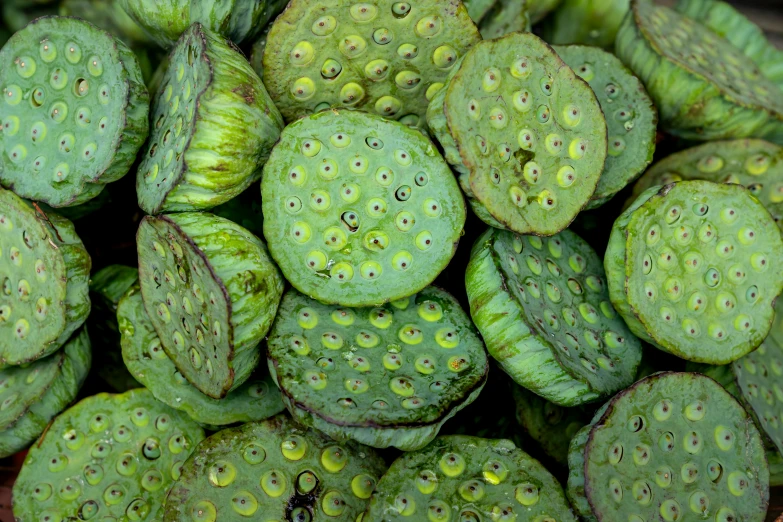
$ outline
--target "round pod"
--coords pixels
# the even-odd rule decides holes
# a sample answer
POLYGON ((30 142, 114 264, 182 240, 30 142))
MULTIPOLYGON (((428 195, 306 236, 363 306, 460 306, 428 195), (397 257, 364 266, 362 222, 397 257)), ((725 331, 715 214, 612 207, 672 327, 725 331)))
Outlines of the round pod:
POLYGON ((475 242, 466 273, 466 287, 473 320, 483 337, 489 352, 516 382, 546 399, 562 406, 574 406, 607 397, 632 383, 641 359, 641 343, 628 329, 609 301, 605 274, 599 257, 586 242, 568 230, 550 238, 519 236, 509 232, 490 228, 475 242))
POLYGON ((570 445, 568 493, 581 517, 586 521, 653 520, 672 522, 692 519, 759 522, 764 520, 769 500, 769 473, 759 432, 740 404, 716 382, 700 374, 667 372, 645 378, 612 398, 576 436, 570 445))
POLYGON ((656 145, 657 125, 657 110, 639 79, 612 54, 595 47, 574 46, 555 46, 554 50, 576 73, 590 85, 599 101, 606 118, 608 130, 608 153, 604 168, 595 191, 587 208, 595 208, 603 204, 643 173, 652 160, 656 145))
POLYGON ((413 520, 478 522, 484 520, 537 522, 542 521, 576 522, 560 484, 540 463, 515 446, 510 440, 495 440, 466 436, 441 436, 422 450, 405 453, 394 462, 378 484, 372 497, 365 519, 388 522, 413 520))
POLYGON ((204 436, 203 430, 186 415, 156 401, 148 390, 140 389, 116 395, 103 393, 85 399, 58 416, 39 441, 29 451, 13 488, 13 508, 15 519, 21 522, 40 520, 81 520, 109 518, 132 520, 160 520, 163 501, 168 490, 181 473, 182 465, 204 436))
POLYGON ((147 216, 142 220, 137 236, 140 284, 145 308, 166 353, 182 375, 202 393, 217 400, 247 381, 257 364, 260 356, 258 345, 270 328, 283 292, 283 280, 268 254, 265 245, 248 231, 225 219, 206 213, 181 213, 167 216, 147 216))
POLYGON ((268 95, 263 84, 245 58, 231 42, 196 23, 183 34, 169 56, 169 63, 155 94, 150 115, 150 136, 138 167, 136 182, 139 206, 148 214, 210 209, 238 195, 260 177, 260 168, 266 160, 283 127, 282 119, 268 95))
POLYGON ((338 444, 316 431, 301 428, 286 416, 280 415, 262 422, 246 424, 240 427, 223 430, 205 440, 182 468, 182 475, 167 496, 164 521, 173 522, 186 519, 238 521, 249 519, 324 522, 328 520, 356 520, 364 512, 376 484, 385 469, 383 461, 372 449, 352 442, 338 444))
POLYGON ((120 301, 117 310, 117 318, 122 337, 122 357, 130 373, 160 401, 174 408, 186 412, 194 421, 211 426, 219 426, 265 419, 281 412, 284 408, 279 392, 266 371, 259 372, 222 399, 214 399, 203 394, 186 380, 167 355, 145 309, 139 289, 136 285, 120 301))
POLYGON ((0 371, 0 458, 8 457, 25 448, 42 434, 50 421, 73 401, 82 385, 89 370, 91 361, 90 340, 85 329, 81 329, 63 348, 52 355, 24 366, 13 366, 0 371))
POLYGON ((424 117, 429 100, 441 89, 450 70, 469 48, 480 40, 479 33, 461 3, 450 3, 437 0, 418 0, 414 2, 399 2, 395 0, 375 0, 360 2, 349 0, 293 0, 273 24, 269 32, 263 58, 264 82, 287 122, 328 107, 343 107, 362 110, 414 126, 427 126, 424 117))
POLYGON ((631 0, 631 12, 624 20, 618 33, 615 47, 618 57, 640 77, 659 110, 662 127, 671 133, 686 139, 704 141, 729 138, 766 137, 775 141, 783 140, 783 99, 780 95, 780 88, 763 75, 755 63, 729 41, 715 33, 697 21, 650 0, 631 0))
POLYGON ((91 260, 71 222, 53 213, 46 214, 30 205, 10 191, 0 189, 0 278, 0 368, 27 363, 48 355, 60 348, 85 321, 90 311, 88 284, 91 260))
POLYGON ((446 88, 433 98, 428 111, 429 126, 443 146, 448 160, 462 176, 460 181, 477 215, 489 225, 526 234, 552 235, 567 227, 592 196, 604 167, 607 151, 607 127, 601 108, 590 86, 573 72, 544 41, 529 33, 513 33, 503 38, 480 42, 468 52, 446 88))
POLYGON ((483 344, 468 317, 454 298, 440 289, 429 287, 415 295, 380 307, 351 309, 321 304, 291 289, 283 299, 278 317, 269 336, 269 367, 283 394, 285 404, 295 419, 301 423, 315 428, 338 440, 352 439, 379 448, 393 446, 407 451, 421 448, 432 440, 445 422, 478 396, 487 379, 488 363, 483 344))
POLYGON ((120 41, 84 20, 62 17, 41 17, 12 36, 0 52, 0 82, 2 86, 2 130, 0 146, 4 168, 0 172, 0 183, 23 197, 45 202, 54 208, 81 204, 97 196, 106 184, 120 179, 128 172, 148 132, 149 97, 135 55, 120 41))
POLYGON ((412 295, 432 282, 451 260, 463 231, 466 215, 464 201, 451 171, 431 142, 417 131, 368 113, 332 110, 303 118, 285 128, 265 167, 261 188, 265 235, 271 253, 288 281, 301 292, 323 302, 351 306, 370 306, 412 295))
POLYGON ((771 266, 783 256, 783 242, 778 228, 769 213, 747 189, 741 186, 700 181, 684 181, 648 189, 614 223, 604 261, 612 303, 634 333, 660 349, 694 362, 726 364, 739 358, 756 348, 767 335, 774 315, 773 303, 783 287, 783 275, 771 266))
POLYGON ((543 23, 542 32, 545 40, 552 44, 564 45, 569 44, 578 44, 594 46, 612 50, 614 46, 616 35, 623 20, 629 10, 630 0, 610 0, 599 2, 594 2, 590 0, 564 0, 558 9, 543 23))

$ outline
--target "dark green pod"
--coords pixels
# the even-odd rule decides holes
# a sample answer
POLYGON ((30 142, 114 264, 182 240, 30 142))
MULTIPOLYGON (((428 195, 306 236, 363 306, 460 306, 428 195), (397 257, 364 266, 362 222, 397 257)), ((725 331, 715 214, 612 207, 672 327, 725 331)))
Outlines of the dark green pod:
POLYGON ((613 49, 617 33, 624 18, 629 10, 630 0, 563 0, 559 8, 543 23, 542 33, 545 40, 550 43, 558 45, 577 44, 601 47, 609 50, 613 49))
POLYGON ((62 0, 59 9, 60 16, 71 16, 83 19, 118 37, 131 47, 142 46, 153 43, 152 41, 138 24, 127 14, 118 1, 114 0, 62 0))

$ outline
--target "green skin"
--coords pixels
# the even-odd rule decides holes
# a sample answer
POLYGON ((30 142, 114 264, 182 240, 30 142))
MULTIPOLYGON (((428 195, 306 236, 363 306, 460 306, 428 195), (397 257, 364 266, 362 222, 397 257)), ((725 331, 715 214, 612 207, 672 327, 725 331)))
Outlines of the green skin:
POLYGON ((576 522, 560 484, 540 463, 519 449, 510 440, 457 436, 441 436, 420 451, 406 453, 395 461, 377 485, 364 520, 385 522, 415 520, 445 521, 452 520, 470 521, 491 520, 534 522, 553 520, 560 522, 576 522))
POLYGON ((351 442, 338 444, 316 431, 299 427, 286 416, 279 415, 268 420, 218 432, 204 441, 182 468, 182 476, 172 488, 166 500, 164 521, 171 522, 185 520, 222 521, 263 520, 324 522, 328 520, 353 521, 364 512, 376 483, 386 468, 381 458, 370 448, 351 442))
POLYGON ((618 391, 632 383, 641 358, 641 343, 627 328, 610 303, 606 287, 606 279, 600 259, 587 243, 570 231, 543 240, 535 236, 521 237, 505 231, 490 229, 475 242, 466 273, 466 287, 473 320, 483 337, 489 352, 514 381, 544 398, 561 406, 575 406, 600 399, 618 391))
POLYGON ((259 373, 222 399, 214 399, 201 393, 184 378, 166 354, 151 321, 146 313, 139 288, 135 286, 129 290, 121 300, 117 309, 117 318, 122 336, 122 357, 129 371, 160 401, 176 409, 184 411, 195 421, 212 426, 222 426, 236 423, 262 420, 281 412, 284 408, 279 393, 266 371, 259 373))
POLYGON ((38 438, 45 430, 50 421, 73 401, 85 379, 91 364, 90 340, 86 329, 82 329, 67 343, 63 349, 48 357, 24 366, 16 366, 0 371, 0 404, 3 408, 0 412, 0 458, 5 458, 23 449, 38 438))
POLYGON ((531 23, 528 8, 528 0, 499 0, 481 21, 478 25, 481 36, 484 40, 498 38, 504 36, 512 32, 521 31, 531 31, 531 23))
POLYGON ((138 232, 139 276, 144 305, 167 354, 183 376, 201 392, 215 399, 224 398, 228 392, 237 388, 249 378, 260 358, 259 343, 269 330, 283 292, 283 280, 260 240, 238 225, 208 213, 181 213, 167 216, 143 218, 138 232))
POLYGON ((124 11, 119 2, 112 0, 62 0, 59 9, 60 16, 74 16, 85 20, 118 37, 131 47, 148 45, 153 42, 136 22, 124 11))
POLYGON ((149 214, 208 209, 225 202, 238 195, 260 177, 260 168, 266 160, 283 127, 282 118, 272 103, 262 83, 245 58, 231 42, 195 23, 182 36, 169 56, 169 65, 157 90, 150 115, 150 137, 137 172, 137 189, 139 206, 149 214))
POLYGON ((497 3, 499 0, 463 0, 463 3, 471 19, 478 25, 483 19, 497 3))
POLYGON ((572 45, 553 47, 560 57, 583 79, 587 81, 596 94, 607 120, 608 134, 608 153, 604 169, 587 209, 592 209, 604 204, 627 185, 643 173, 652 160, 655 151, 657 130, 657 110, 641 82, 613 55, 594 47, 572 45))
POLYGON ((558 9, 543 23, 543 34, 547 42, 558 45, 577 44, 600 47, 609 50, 613 49, 617 33, 624 18, 629 10, 630 0, 610 0, 598 2, 591 0, 564 0, 558 9))
POLYGON ((0 84, 4 85, 3 133, 0 137, 4 168, 0 175, 0 183, 23 197, 44 202, 53 207, 67 207, 81 204, 97 196, 106 184, 120 179, 127 173, 147 135, 149 97, 135 56, 125 44, 89 23, 75 18, 44 17, 36 20, 14 35, 0 51, 0 84))
POLYGON ((307 117, 287 126, 265 167, 261 188, 265 235, 272 255, 289 281, 301 292, 320 301, 348 306, 372 306, 412 295, 432 282, 453 257, 465 223, 466 209, 454 176, 431 142, 418 131, 371 114, 344 110, 331 110, 307 117))
POLYGON ((643 379, 614 397, 594 417, 592 423, 577 434, 570 447, 568 493, 581 517, 586 521, 659 520, 670 522, 695 519, 759 522, 764 520, 769 500, 769 469, 764 458, 761 438, 753 422, 737 401, 713 380, 700 374, 665 372, 643 379))
POLYGON ((783 242, 775 222, 763 206, 743 186, 697 181, 684 181, 648 189, 618 218, 613 227, 604 260, 612 303, 635 335, 659 348, 689 361, 713 364, 726 364, 738 359, 757 347, 769 332, 774 313, 773 302, 783 287, 783 275, 770 266, 783 256, 783 242))
POLYGON ((285 404, 295 419, 304 425, 316 428, 337 440, 351 439, 378 448, 393 446, 405 451, 420 449, 434 439, 443 424, 478 396, 487 380, 488 363, 484 346, 470 320, 453 297, 440 289, 429 287, 415 295, 377 308, 348 309, 321 304, 291 289, 283 299, 277 320, 270 333, 268 358, 269 368, 283 394, 285 404))
POLYGON ((59 349, 85 321, 90 311, 88 285, 91 260, 71 222, 53 213, 46 214, 39 212, 12 192, 0 189, 0 250, 7 253, 0 262, 0 270, 4 275, 0 297, 0 369, 27 363, 49 355, 59 349))
POLYGON ((461 2, 443 2, 439 0, 418 0, 414 2, 398 2, 394 0, 373 0, 363 3, 346 0, 293 0, 272 25, 263 57, 264 80, 275 103, 288 122, 326 107, 343 107, 367 111, 414 126, 426 127, 424 116, 429 101, 441 89, 450 70, 469 48, 480 40, 480 35, 461 2))
POLYGON ((460 181, 470 199, 477 199, 483 210, 472 204, 478 216, 490 225, 526 234, 553 235, 566 227, 587 203, 595 190, 607 155, 606 123, 600 106, 591 88, 566 65, 545 42, 530 33, 513 33, 502 38, 479 43, 468 52, 443 94, 432 99, 428 113, 430 126, 446 152, 446 158, 464 178, 460 181), (445 123, 440 119, 439 112, 445 113, 445 123))
POLYGON ((696 21, 650 0, 631 0, 631 15, 626 17, 618 33, 615 48, 619 58, 639 76, 659 110, 662 127, 669 132, 686 139, 702 141, 751 137, 759 137, 783 143, 783 103, 778 86, 764 76, 755 63, 747 58, 741 50, 696 21))
POLYGON ((40 208, 47 214, 53 212, 71 221, 75 221, 79 219, 83 218, 100 209, 112 201, 108 190, 103 190, 96 197, 82 204, 72 207, 62 207, 55 209, 44 203, 39 203, 40 208))
POLYGON ((102 393, 85 399, 58 416, 41 438, 29 451, 13 488, 13 511, 17 522, 44 520, 87 519, 95 515, 117 519, 162 520, 162 505, 167 491, 180 476, 182 465, 205 436, 203 430, 185 414, 156 401, 148 390, 138 389, 117 395, 102 393))

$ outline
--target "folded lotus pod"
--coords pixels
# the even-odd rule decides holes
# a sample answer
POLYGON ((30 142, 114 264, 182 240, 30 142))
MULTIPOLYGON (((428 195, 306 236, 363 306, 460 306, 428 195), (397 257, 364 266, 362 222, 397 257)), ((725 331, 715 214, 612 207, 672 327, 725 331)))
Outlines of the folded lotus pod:
POLYGON ((161 520, 164 498, 171 485, 180 477, 182 465, 205 436, 203 430, 186 415, 155 400, 149 390, 137 389, 121 394, 100 394, 84 399, 57 417, 38 442, 30 449, 13 489, 13 513, 18 522, 36 521, 105 519, 128 520, 161 520))
POLYGON ((628 205, 642 193, 651 187, 686 180, 703 180, 744 185, 767 209, 781 228, 783 228, 783 148, 763 140, 747 139, 710 142, 675 153, 655 163, 636 183, 628 205))
POLYGON ((80 18, 89 22, 121 39, 130 46, 135 46, 151 44, 152 40, 144 31, 125 11, 117 1, 111 0, 62 0, 59 7, 59 15, 64 16, 72 16, 80 18))
POLYGON ((530 33, 513 33, 502 38, 479 43, 468 52, 444 92, 432 100, 428 114, 431 128, 446 151, 446 159, 461 173, 469 173, 469 198, 475 198, 485 209, 476 214, 492 226, 505 228, 521 233, 552 235, 565 228, 591 198, 603 170, 607 152, 606 122, 593 90, 568 67, 546 43, 530 33), (446 126, 432 119, 439 112, 445 112, 446 126))
POLYGON ((439 0, 419 0, 415 2, 398 2, 394 0, 372 0, 364 2, 349 0, 293 0, 273 24, 269 33, 263 60, 265 83, 273 99, 288 122, 326 107, 343 107, 364 110, 387 118, 400 120, 409 125, 425 127, 424 117, 429 100, 442 88, 450 69, 466 51, 480 40, 479 33, 461 2, 443 2, 439 0))
POLYGON ((364 520, 388 522, 414 520, 446 521, 453 520, 476 522, 483 520, 495 520, 527 522, 549 521, 576 522, 560 484, 540 463, 518 448, 509 440, 459 436, 443 436, 436 439, 424 449, 404 454, 395 461, 378 483, 364 520))
POLYGON ((641 358, 641 343, 631 333, 612 307, 606 287, 606 278, 600 258, 586 242, 568 230, 550 238, 522 237, 506 231, 490 228, 475 242, 466 272, 466 288, 473 321, 481 333, 489 352, 514 381, 544 398, 561 406, 575 406, 607 397, 632 383, 641 358))
POLYGON ((774 302, 783 287, 783 274, 770 267, 783 256, 783 243, 780 232, 770 214, 747 189, 739 185, 714 183, 706 181, 684 181, 648 189, 614 223, 604 261, 612 304, 636 335, 660 349, 690 361, 722 365, 736 360, 758 347, 769 332, 774 314, 774 302))
POLYGON ((258 364, 260 356, 258 345, 270 328, 283 292, 283 280, 262 242, 242 227, 212 214, 194 212, 155 217, 147 216, 142 220, 137 236, 140 282, 144 304, 165 351, 181 374, 197 389, 212 398, 219 399, 245 382, 258 364))
POLYGON ((169 65, 154 98, 150 123, 150 138, 137 172, 137 187, 139 206, 149 214, 208 209, 230 200, 260 178, 260 168, 266 160, 283 127, 282 118, 272 103, 262 83, 245 58, 231 42, 195 23, 180 37, 169 58, 169 65))
POLYGON ((479 31, 483 39, 492 39, 504 36, 512 32, 521 31, 530 31, 531 27, 528 0, 499 0, 493 7, 491 11, 487 13, 478 25, 479 31))
POLYGON ((595 208, 603 204, 643 173, 652 160, 655 151, 657 131, 657 110, 639 79, 612 54, 595 47, 570 45, 553 47, 560 57, 583 79, 590 85, 599 101, 606 118, 608 130, 608 152, 604 169, 587 209, 595 208))
POLYGON ((415 295, 380 307, 351 309, 321 304, 291 289, 283 298, 279 315, 269 335, 268 361, 270 370, 283 393, 283 399, 294 419, 303 424, 317 429, 337 440, 353 439, 367 445, 380 448, 393 446, 406 451, 419 449, 434 439, 443 424, 478 396, 487 379, 488 363, 483 343, 467 315, 451 295, 434 287, 428 287, 415 295))
POLYGON ((266 371, 260 372, 222 399, 214 399, 203 394, 186 380, 168 357, 145 309, 139 287, 135 286, 128 291, 120 301, 117 311, 117 316, 122 337, 122 357, 128 369, 157 399, 173 408, 183 411, 198 423, 215 426, 262 420, 281 412, 284 407, 278 390, 266 371))
POLYGON ((34 208, 10 191, 0 189, 0 259, 0 272, 3 276, 0 297, 0 370, 9 366, 24 364, 46 356, 60 348, 85 321, 90 311, 90 303, 88 285, 91 260, 71 222, 53 213, 46 214, 34 208))
POLYGON ((600 47, 612 50, 614 46, 616 35, 624 18, 629 10, 630 0, 609 0, 598 2, 591 0, 563 0, 560 6, 543 24, 542 33, 545 40, 550 43, 559 45, 572 44, 580 44, 600 47))
POLYGON ((431 142, 418 131, 371 114, 345 110, 331 110, 300 119, 286 128, 265 167, 261 186, 265 236, 271 253, 288 281, 301 292, 321 302, 346 306, 373 306, 412 295, 431 283, 453 257, 466 220, 466 209, 454 176, 431 142))
POLYGON ((205 440, 183 466, 181 477, 171 490, 166 500, 164 521, 169 522, 194 519, 208 521, 238 521, 247 519, 325 522, 329 520, 351 521, 361 518, 375 486, 386 467, 374 450, 351 441, 339 444, 314 430, 302 428, 282 414, 268 420, 223 430, 205 440))
POLYGON ((0 451, 0 458, 7 457, 23 449, 39 437, 45 430, 50 421, 74 400, 88 373, 91 361, 90 339, 85 329, 81 329, 63 348, 52 355, 23 366, 9 367, 0 371, 0 451))
POLYGON ((595 415, 590 425, 579 432, 571 444, 569 459, 570 473, 567 490, 579 514, 585 521, 658 520, 669 522, 694 519, 759 522, 764 521, 769 499, 769 469, 763 455, 764 450, 759 432, 740 404, 712 379, 696 373, 664 372, 645 378, 617 395, 595 415))
POLYGON ((625 19, 618 33, 615 48, 617 55, 643 82, 659 110, 662 127, 669 132, 686 139, 703 141, 734 138, 757 137, 783 143, 783 100, 780 89, 759 70, 758 66, 728 40, 716 34, 701 23, 664 6, 658 5, 651 0, 631 0, 631 12, 625 19))
POLYGON ((149 99, 135 55, 120 41, 89 23, 75 18, 59 17, 44 17, 34 21, 12 36, 0 52, 0 82, 3 86, 4 102, 0 147, 4 152, 0 183, 23 197, 44 202, 53 207, 74 206, 90 200, 103 190, 105 184, 118 180, 127 173, 147 135, 149 99))

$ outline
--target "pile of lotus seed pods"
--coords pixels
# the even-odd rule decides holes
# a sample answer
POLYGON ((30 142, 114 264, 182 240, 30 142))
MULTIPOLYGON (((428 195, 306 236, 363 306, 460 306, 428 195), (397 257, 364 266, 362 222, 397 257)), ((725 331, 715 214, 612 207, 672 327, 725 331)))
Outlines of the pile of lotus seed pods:
POLYGON ((3 0, 0 14, 0 469, 16 468, 11 508, 16 522, 110 521, 441 522, 762 522, 770 513, 770 487, 783 486, 783 304, 776 304, 783 280, 783 55, 757 26, 723 0, 675 0, 673 8, 642 0, 3 0))

